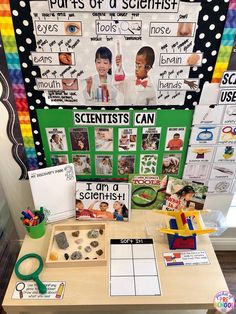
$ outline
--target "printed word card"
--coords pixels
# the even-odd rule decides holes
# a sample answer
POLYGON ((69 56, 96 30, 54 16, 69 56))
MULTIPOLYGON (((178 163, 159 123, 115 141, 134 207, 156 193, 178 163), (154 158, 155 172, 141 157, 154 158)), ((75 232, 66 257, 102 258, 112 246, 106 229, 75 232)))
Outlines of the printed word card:
POLYGON ((207 255, 205 251, 190 251, 182 252, 176 251, 178 252, 172 252, 164 253, 163 255, 166 266, 191 266, 202 265, 206 265, 210 264, 207 255))
POLYGON ((12 296, 12 299, 25 299, 27 300, 31 299, 38 300, 49 300, 53 299, 54 300, 59 300, 64 298, 65 285, 67 283, 60 281, 47 282, 43 282, 46 286, 48 291, 44 294, 40 294, 38 290, 38 288, 35 282, 33 281, 20 281, 22 282, 17 282, 12 296))
POLYGON ((160 283, 154 248, 153 239, 111 239, 110 244, 110 296, 154 296, 161 295, 160 283))

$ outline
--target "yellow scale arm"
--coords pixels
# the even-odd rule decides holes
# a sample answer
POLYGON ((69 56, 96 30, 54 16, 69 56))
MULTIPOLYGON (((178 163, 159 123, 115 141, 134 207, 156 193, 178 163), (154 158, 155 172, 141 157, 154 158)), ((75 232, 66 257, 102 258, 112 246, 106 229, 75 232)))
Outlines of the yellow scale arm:
POLYGON ((201 220, 201 213, 207 213, 210 211, 206 210, 203 210, 199 211, 195 210, 191 211, 155 211, 160 214, 165 215, 165 220, 168 227, 168 221, 167 216, 174 217, 176 220, 177 226, 180 228, 178 229, 163 228, 159 229, 160 232, 170 234, 177 234, 180 236, 185 236, 183 237, 191 236, 194 234, 198 235, 199 234, 203 234, 212 233, 216 231, 215 229, 203 229, 202 223, 201 220), (187 224, 183 225, 180 215, 182 213, 184 213, 186 218, 190 217, 194 217, 195 218, 198 229, 193 230, 189 230, 189 229, 187 224))

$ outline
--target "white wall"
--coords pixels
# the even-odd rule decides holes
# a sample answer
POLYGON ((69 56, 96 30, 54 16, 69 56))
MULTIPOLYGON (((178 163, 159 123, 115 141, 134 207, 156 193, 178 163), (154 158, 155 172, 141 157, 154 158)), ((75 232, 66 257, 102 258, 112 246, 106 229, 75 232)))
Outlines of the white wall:
POLYGON ((8 113, 6 109, 0 101, 0 115, 1 119, 0 128, 0 179, 6 198, 6 200, 10 209, 13 220, 20 238, 23 238, 25 233, 24 229, 20 220, 21 211, 25 209, 29 206, 33 208, 33 202, 30 189, 28 180, 18 180, 21 174, 21 170, 20 168, 13 158, 11 153, 12 145, 7 136, 6 129, 8 118, 8 113))

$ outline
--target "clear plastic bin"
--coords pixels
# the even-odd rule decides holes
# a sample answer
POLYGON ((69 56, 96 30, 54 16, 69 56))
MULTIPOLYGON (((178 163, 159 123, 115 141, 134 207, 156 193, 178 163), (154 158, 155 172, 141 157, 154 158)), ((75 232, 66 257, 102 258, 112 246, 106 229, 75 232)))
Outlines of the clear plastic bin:
POLYGON ((208 212, 210 213, 206 213, 202 215, 202 218, 206 228, 214 228, 218 229, 213 233, 209 235, 212 237, 217 237, 221 235, 228 227, 227 223, 226 218, 220 210, 212 210, 208 212))

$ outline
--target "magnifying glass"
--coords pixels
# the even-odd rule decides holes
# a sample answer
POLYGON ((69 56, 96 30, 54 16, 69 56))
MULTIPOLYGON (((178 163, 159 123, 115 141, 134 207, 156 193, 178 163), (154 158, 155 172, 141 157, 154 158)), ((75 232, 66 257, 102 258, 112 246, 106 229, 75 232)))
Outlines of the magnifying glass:
POLYGON ((19 293, 19 296, 21 300, 23 297, 23 292, 21 291, 23 291, 25 287, 25 283, 24 282, 21 282, 17 283, 16 287, 16 291, 20 292, 19 293))
POLYGON ((22 280, 34 280, 36 283, 40 294, 44 294, 48 291, 47 290, 46 286, 40 281, 39 277, 38 277, 41 272, 43 268, 43 260, 38 254, 32 253, 25 255, 18 260, 15 265, 15 272, 17 277, 22 280), (30 271, 30 268, 35 267, 35 261, 33 264, 29 265, 29 263, 26 263, 24 268, 23 266, 24 266, 23 262, 28 259, 32 262, 31 258, 32 259, 37 259, 38 263, 39 264, 37 269, 28 274, 24 274, 23 275, 22 270, 24 273, 30 271))
POLYGON ((127 21, 122 21, 120 26, 121 30, 125 32, 125 31, 129 30, 133 35, 135 33, 130 29, 129 24, 127 21))
POLYGON ((146 207, 150 206, 155 203, 156 199, 157 201, 158 192, 161 190, 156 190, 151 187, 145 186, 147 187, 140 187, 136 189, 133 191, 131 199, 134 204, 141 207, 146 207))

